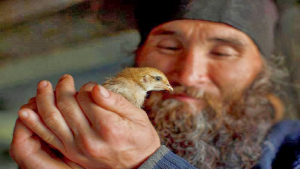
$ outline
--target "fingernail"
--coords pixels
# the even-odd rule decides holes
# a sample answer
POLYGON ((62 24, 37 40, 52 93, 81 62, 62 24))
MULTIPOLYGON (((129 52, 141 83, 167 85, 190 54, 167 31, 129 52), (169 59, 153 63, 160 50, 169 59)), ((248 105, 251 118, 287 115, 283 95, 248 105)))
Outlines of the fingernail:
POLYGON ((20 116, 24 118, 27 118, 29 116, 27 112, 23 110, 21 111, 20 112, 20 116))
POLYGON ((38 88, 41 89, 42 89, 46 87, 48 83, 46 83, 48 82, 44 80, 40 82, 39 81, 38 88))
POLYGON ((66 78, 68 75, 69 74, 66 74, 62 76, 59 80, 59 82, 66 78))
POLYGON ((108 98, 109 96, 110 95, 108 90, 102 86, 100 85, 98 85, 99 89, 100 89, 100 93, 103 97, 108 98))

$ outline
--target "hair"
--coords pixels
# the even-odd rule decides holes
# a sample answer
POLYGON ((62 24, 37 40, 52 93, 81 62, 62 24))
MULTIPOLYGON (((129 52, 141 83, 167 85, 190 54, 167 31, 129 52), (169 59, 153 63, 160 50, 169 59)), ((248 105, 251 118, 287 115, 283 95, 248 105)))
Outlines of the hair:
MULTIPOLYGON (((268 73, 270 77, 269 79, 270 83, 270 93, 278 98, 282 104, 282 108, 283 118, 293 118, 297 113, 295 106, 292 100, 293 99, 289 97, 288 92, 293 84, 289 83, 290 78, 290 74, 285 62, 285 57, 280 55, 273 55, 267 58, 266 60, 266 57, 262 57, 265 65, 266 65, 265 68, 268 73)), ((278 105, 274 105, 274 108, 277 108, 278 105)))
MULTIPOLYGON (((266 96, 271 93, 276 94, 284 94, 280 91, 281 87, 275 83, 274 79, 281 79, 287 75, 286 70, 278 68, 278 63, 263 59, 264 64, 264 68, 249 87, 244 92, 241 100, 233 102, 226 100, 227 105, 220 110, 211 104, 204 110, 197 110, 196 106, 184 103, 171 99, 163 100, 163 93, 151 93, 149 99, 145 105, 145 109, 149 116, 161 139, 161 143, 165 145, 175 153, 182 157, 195 166, 199 168, 251 168, 257 163, 262 151, 260 146, 269 130, 276 121, 276 110, 273 105, 266 96)), ((178 87, 174 87, 175 92, 184 92, 188 95, 192 93, 203 92, 191 87, 183 86, 178 87)), ((203 99, 210 100, 209 95, 204 94, 203 99)), ((273 57, 275 62, 279 57, 273 57)))

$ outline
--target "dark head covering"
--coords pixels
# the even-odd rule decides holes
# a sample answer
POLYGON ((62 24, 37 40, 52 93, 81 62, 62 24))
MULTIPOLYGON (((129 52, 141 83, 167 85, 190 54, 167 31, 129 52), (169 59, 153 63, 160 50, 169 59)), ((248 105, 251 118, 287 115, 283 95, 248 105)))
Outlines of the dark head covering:
POLYGON ((208 21, 228 24, 242 31, 252 38, 258 47, 260 51, 264 56, 268 57, 273 53, 274 45, 274 31, 277 18, 277 10, 273 1, 271 0, 152 0, 148 1, 144 0, 139 0, 135 13, 138 27, 141 37, 141 41, 140 45, 144 43, 148 35, 153 28, 163 23, 175 20, 183 19, 204 20, 208 21))

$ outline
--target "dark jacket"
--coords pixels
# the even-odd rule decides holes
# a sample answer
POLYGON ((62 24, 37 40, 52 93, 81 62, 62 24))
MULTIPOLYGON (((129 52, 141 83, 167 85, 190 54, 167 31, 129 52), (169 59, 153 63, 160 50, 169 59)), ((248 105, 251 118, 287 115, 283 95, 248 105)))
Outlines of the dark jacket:
MULTIPOLYGON (((273 126, 265 140, 262 145, 262 149, 263 151, 260 159, 258 163, 254 168, 255 169, 300 169, 300 121, 285 120, 280 122, 273 126)), ((182 158, 178 156, 173 153, 167 148, 165 146, 161 146, 153 155, 149 157, 147 161, 141 165, 140 169, 193 169, 195 168, 182 158)))

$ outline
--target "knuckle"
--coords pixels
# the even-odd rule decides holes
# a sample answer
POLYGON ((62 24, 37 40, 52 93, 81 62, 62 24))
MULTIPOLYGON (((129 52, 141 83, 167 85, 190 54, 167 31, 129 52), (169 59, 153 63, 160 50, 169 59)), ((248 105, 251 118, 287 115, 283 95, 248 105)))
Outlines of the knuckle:
POLYGON ((122 96, 119 94, 117 94, 115 98, 115 103, 113 103, 119 107, 125 108, 129 105, 127 105, 128 101, 122 96))
POLYGON ((110 137, 112 138, 116 138, 116 137, 120 136, 121 132, 120 133, 120 128, 116 127, 111 127, 109 131, 110 137))
POLYGON ((37 131, 39 127, 39 124, 34 122, 34 121, 31 120, 29 124, 31 126, 29 126, 33 131, 37 131))
POLYGON ((90 155, 88 156, 91 156, 93 158, 98 158, 99 156, 99 152, 95 147, 89 146, 87 147, 90 147, 86 149, 86 153, 90 155))
POLYGON ((77 146, 75 146, 79 149, 78 151, 83 153, 84 154, 88 154, 88 155, 93 157, 97 157, 97 153, 98 154, 100 153, 96 151, 95 144, 92 139, 88 138, 83 138, 82 140, 82 144, 77 146))
POLYGON ((58 114, 54 111, 51 112, 50 110, 49 114, 48 112, 43 119, 44 123, 49 126, 54 127, 58 126, 59 122, 59 118, 60 118, 58 114))
POLYGON ((50 144, 54 142, 55 138, 55 136, 53 135, 44 135, 43 138, 44 141, 50 144))
POLYGON ((61 98, 57 100, 57 106, 60 111, 67 111, 72 109, 72 105, 70 101, 66 98, 61 98))
POLYGON ((102 132, 104 136, 103 136, 107 141, 112 140, 114 140, 122 136, 122 128, 119 127, 114 125, 111 125, 103 127, 102 132))

